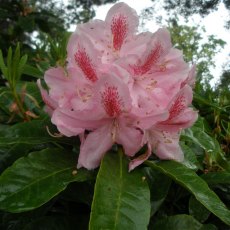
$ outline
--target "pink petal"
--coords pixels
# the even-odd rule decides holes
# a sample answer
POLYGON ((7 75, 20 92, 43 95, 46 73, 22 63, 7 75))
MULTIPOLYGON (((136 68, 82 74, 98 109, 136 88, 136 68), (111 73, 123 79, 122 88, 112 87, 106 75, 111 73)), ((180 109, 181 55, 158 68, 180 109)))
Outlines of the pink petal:
POLYGON ((89 169, 93 169, 99 166, 101 160, 106 152, 112 147, 113 143, 111 136, 111 125, 112 124, 108 123, 107 124, 97 129, 89 134, 88 135, 85 140, 82 144, 80 149, 80 153, 77 167, 79 168, 83 167, 89 169))
POLYGON ((186 84, 174 98, 172 101, 171 105, 169 107, 169 116, 167 120, 163 121, 158 124, 157 125, 158 128, 169 131, 178 131, 182 128, 187 128, 193 124, 197 118, 197 112, 193 111, 192 109, 188 108, 188 105, 190 105, 192 101, 192 88, 187 85, 186 84))
POLYGON ((195 85, 196 69, 196 65, 194 64, 191 68, 189 72, 188 76, 181 84, 181 88, 182 88, 187 84, 193 88, 195 85))
POLYGON ((152 37, 152 38, 148 44, 147 47, 146 51, 142 58, 138 60, 136 64, 130 66, 134 75, 137 76, 141 76, 150 72, 153 67, 159 63, 162 59, 169 51, 172 46, 170 39, 170 35, 168 31, 165 29, 159 29, 152 37))
POLYGON ((84 34, 84 36, 88 36, 87 37, 92 43, 97 50, 103 50, 105 49, 107 44, 105 42, 106 34, 107 36, 106 26, 105 22, 101 20, 95 19, 83 24, 80 24, 78 25, 75 33, 80 34, 84 34))
POLYGON ((143 135, 140 130, 136 129, 135 127, 129 126, 127 124, 125 120, 123 119, 119 119, 119 125, 117 133, 116 140, 117 143, 122 145, 125 151, 125 154, 129 156, 131 156, 135 155, 135 153, 139 151, 142 146, 142 143, 143 135))
POLYGON ((143 154, 139 156, 132 160, 129 164, 129 172, 133 170, 135 168, 140 165, 150 157, 152 153, 151 148, 151 146, 149 146, 146 152, 143 154))
POLYGON ((139 34, 132 37, 128 42, 124 43, 122 47, 121 46, 120 55, 122 57, 126 57, 129 55, 135 54, 139 58, 141 58, 148 48, 148 45, 150 41, 152 38, 152 33, 148 32, 144 32, 144 33, 139 34))
POLYGON ((123 113, 129 111, 131 107, 131 99, 128 87, 127 86, 121 79, 112 73, 110 75, 106 76, 105 76, 99 81, 95 87, 95 92, 97 100, 98 105, 100 105, 99 107, 103 108, 105 112, 105 114, 109 117, 115 117, 119 116, 123 113))
POLYGON ((101 56, 100 52, 96 49, 95 48, 91 41, 83 34, 80 35, 76 33, 73 33, 70 38, 67 48, 68 62, 68 67, 76 67, 80 69, 82 73, 89 82, 95 82, 98 80, 100 71, 99 67, 101 67, 100 56, 101 56))
POLYGON ((67 76, 67 72, 62 68, 60 67, 56 67, 58 68, 52 68, 46 71, 44 77, 45 81, 49 88, 49 93, 50 97, 56 101, 57 101, 59 106, 62 107, 68 106, 69 100, 74 96, 75 92, 75 87, 74 80, 69 76, 67 76))
POLYGON ((52 115, 54 110, 56 109, 58 105, 56 101, 51 98, 48 94, 47 91, 42 88, 40 79, 38 79, 37 84, 40 90, 42 98, 45 103, 47 107, 46 106, 46 111, 50 116, 52 115))
POLYGON ((51 119, 52 123, 56 125, 60 133, 61 133, 68 137, 75 136, 79 135, 79 134, 84 132, 84 130, 80 124, 77 125, 77 121, 79 124, 80 122, 75 119, 72 119, 59 111, 60 110, 55 110, 51 119))
MULTIPOLYGON (((79 134, 86 129, 89 130, 93 130, 100 127, 100 126, 105 124, 108 121, 104 119, 98 120, 89 120, 86 116, 82 116, 78 111, 78 113, 74 113, 74 111, 65 111, 58 109, 56 109, 51 119, 52 123, 56 125, 60 132, 67 136, 75 136, 79 134)), ((92 111, 91 114, 92 116, 92 111)))
POLYGON ((126 4, 124 3, 119 3, 117 4, 116 4, 111 8, 107 14, 105 21, 109 26, 110 27, 113 38, 113 48, 116 50, 120 50, 122 46, 126 41, 127 38, 131 35, 135 33, 138 26, 138 17, 136 12, 126 4))
POLYGON ((173 119, 171 121, 166 123, 162 122, 162 125, 161 123, 156 125, 156 127, 157 127, 164 130, 169 131, 175 131, 173 132, 179 131, 182 129, 188 128, 192 126, 194 124, 198 117, 198 112, 193 110, 192 108, 186 108, 182 113, 173 119))
POLYGON ((162 131, 154 129, 153 128, 150 132, 150 137, 149 141, 154 153, 161 159, 168 160, 170 160, 183 161, 184 157, 183 153, 179 145, 179 133, 177 132, 172 132, 162 131))

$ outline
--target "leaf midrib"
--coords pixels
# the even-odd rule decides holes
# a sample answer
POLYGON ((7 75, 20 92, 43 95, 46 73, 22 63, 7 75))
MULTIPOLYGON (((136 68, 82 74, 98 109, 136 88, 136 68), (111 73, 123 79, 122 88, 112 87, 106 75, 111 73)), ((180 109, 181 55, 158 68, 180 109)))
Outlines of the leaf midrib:
POLYGON ((120 167, 119 174, 119 179, 121 182, 119 188, 118 200, 117 204, 117 208, 115 212, 115 216, 114 229, 116 229, 116 227, 119 221, 118 222, 119 216, 119 212, 121 204, 121 199, 123 186, 123 182, 122 178, 123 174, 123 169, 122 154, 119 154, 119 163, 120 167))
POLYGON ((15 192, 10 194, 11 195, 7 196, 7 198, 2 201, 1 202, 5 201, 9 199, 15 195, 16 195, 25 190, 29 187, 30 187, 36 183, 38 183, 38 181, 41 181, 58 174, 62 172, 70 170, 73 167, 69 167, 62 170, 58 171, 57 171, 54 173, 52 173, 47 176, 45 176, 40 179, 38 179, 29 184, 15 192))

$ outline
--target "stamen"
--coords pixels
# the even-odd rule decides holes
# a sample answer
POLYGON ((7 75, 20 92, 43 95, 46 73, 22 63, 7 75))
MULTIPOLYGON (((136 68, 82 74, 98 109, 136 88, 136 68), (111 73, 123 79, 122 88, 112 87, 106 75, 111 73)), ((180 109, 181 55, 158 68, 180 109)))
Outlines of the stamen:
POLYGON ((60 133, 56 133, 52 134, 50 131, 48 126, 46 126, 46 129, 48 133, 51 137, 58 138, 65 136, 64 135, 60 133))

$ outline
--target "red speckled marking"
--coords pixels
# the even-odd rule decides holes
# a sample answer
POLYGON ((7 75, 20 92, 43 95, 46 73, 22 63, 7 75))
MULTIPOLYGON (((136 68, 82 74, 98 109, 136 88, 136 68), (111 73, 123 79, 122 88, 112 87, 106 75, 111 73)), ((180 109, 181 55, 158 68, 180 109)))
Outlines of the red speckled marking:
POLYGON ((119 116, 121 113, 121 100, 118 93, 117 88, 113 86, 107 86, 107 87, 103 93, 101 95, 102 99, 102 103, 104 108, 106 112, 110 117, 119 116))
POLYGON ((133 69, 135 75, 142 75, 148 72, 152 67, 159 59, 163 51, 163 49, 160 43, 157 43, 156 45, 150 52, 144 61, 143 64, 139 65, 134 65, 130 67, 133 69))
POLYGON ((173 104, 169 111, 169 118, 166 120, 168 121, 176 117, 186 108, 186 104, 185 97, 182 95, 180 95, 173 104))
POLYGON ((120 50, 122 45, 124 41, 127 36, 128 32, 128 28, 127 17, 119 14, 120 15, 115 15, 112 20, 111 29, 111 30, 113 37, 113 46, 115 50, 120 50))
POLYGON ((85 75, 87 79, 93 82, 97 81, 98 79, 96 72, 93 65, 92 61, 87 54, 84 48, 79 48, 77 52, 75 53, 74 57, 76 62, 81 69, 85 75))

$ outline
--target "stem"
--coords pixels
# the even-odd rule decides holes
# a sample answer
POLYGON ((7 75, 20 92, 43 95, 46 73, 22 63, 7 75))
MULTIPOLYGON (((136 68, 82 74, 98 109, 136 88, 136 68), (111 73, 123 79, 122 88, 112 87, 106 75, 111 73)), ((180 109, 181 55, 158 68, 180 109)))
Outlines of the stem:
POLYGON ((26 114, 26 113, 21 102, 20 97, 19 99, 18 95, 16 91, 16 88, 14 87, 10 87, 12 91, 13 95, 14 98, 16 103, 19 110, 19 111, 23 117, 25 121, 29 121, 30 119, 26 114))
POLYGON ((123 149, 120 145, 118 148, 118 152, 119 156, 122 156, 124 153, 123 149))

